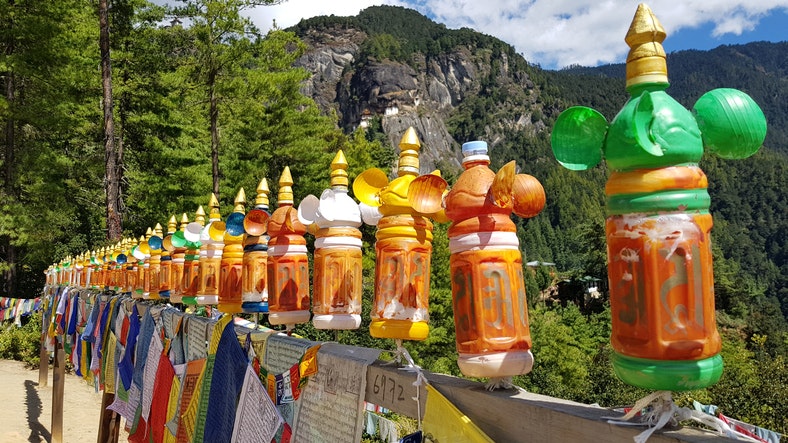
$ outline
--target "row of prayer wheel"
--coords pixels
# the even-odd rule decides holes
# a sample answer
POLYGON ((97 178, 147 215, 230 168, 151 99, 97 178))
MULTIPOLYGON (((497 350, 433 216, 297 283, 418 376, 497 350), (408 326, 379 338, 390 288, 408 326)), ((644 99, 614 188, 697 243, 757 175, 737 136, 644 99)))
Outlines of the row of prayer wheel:
MULTIPOLYGON (((179 230, 171 217, 166 237, 159 226, 135 243, 130 241, 51 266, 48 283, 111 288, 138 298, 165 298, 185 304, 215 304, 226 313, 268 312, 271 325, 293 325, 311 320, 319 329, 356 329, 361 323, 361 235, 358 229, 362 222, 376 226, 375 293, 369 332, 375 337, 422 341, 428 334, 428 302, 433 222, 448 222, 451 282, 459 368, 466 376, 499 378, 527 373, 533 365, 521 252, 511 213, 526 218, 536 216, 545 205, 545 191, 535 177, 515 173, 514 161, 492 172, 486 142, 476 141, 463 144, 463 171, 451 189, 438 172, 419 176, 419 140, 411 127, 401 139, 397 177, 390 181, 385 172, 373 168, 357 176, 352 185, 358 204, 348 195, 347 161, 339 151, 331 165, 331 185, 319 198, 309 195, 295 209, 289 168, 280 177, 277 209, 268 216, 268 189, 264 179, 258 187, 254 208, 244 215, 244 192, 239 191, 234 212, 222 222, 216 198, 212 195, 208 222, 201 207, 191 224, 184 213, 179 230), (315 235, 311 314, 305 233, 315 235)), ((663 27, 647 6, 640 4, 625 39, 629 47, 626 88, 631 97, 610 124, 598 111, 584 107, 567 108, 556 120, 552 135, 552 150, 559 163, 572 170, 592 169, 604 157, 611 172, 606 187, 606 226, 614 370, 624 382, 647 389, 683 391, 711 386, 721 377, 723 365, 715 319, 710 231, 712 226, 707 178, 698 165, 705 147, 723 158, 747 158, 759 149, 766 135, 766 120, 758 105, 742 91, 720 88, 702 95, 690 112, 664 91, 668 86, 663 27)))
POLYGON ((48 270, 48 284, 109 289, 140 299, 162 299, 187 305, 215 305, 222 313, 267 313, 269 324, 291 327, 311 320, 317 329, 357 329, 361 323, 362 273, 362 241, 359 227, 364 223, 376 226, 375 294, 371 316, 370 332, 373 337, 421 341, 427 337, 433 222, 449 222, 450 260, 460 366, 467 375, 481 377, 509 376, 528 372, 533 364, 521 255, 512 212, 522 217, 535 217, 546 203, 543 187, 532 175, 516 174, 514 161, 495 173, 490 168, 486 142, 470 142, 463 145, 464 171, 451 189, 438 172, 419 176, 420 141, 412 127, 402 136, 396 178, 390 181, 387 173, 375 168, 362 172, 353 183, 353 190, 361 204, 349 197, 348 163, 340 150, 331 163, 330 185, 319 198, 310 194, 295 207, 292 175, 286 166, 279 180, 277 208, 269 214, 269 188, 264 178, 258 186, 253 208, 247 212, 244 189, 238 191, 233 212, 222 221, 216 196, 211 196, 208 215, 200 206, 192 223, 184 213, 179 223, 171 216, 165 232, 159 224, 137 240, 126 239, 111 247, 67 259, 48 270), (307 233, 314 235, 312 298, 310 291, 307 233))

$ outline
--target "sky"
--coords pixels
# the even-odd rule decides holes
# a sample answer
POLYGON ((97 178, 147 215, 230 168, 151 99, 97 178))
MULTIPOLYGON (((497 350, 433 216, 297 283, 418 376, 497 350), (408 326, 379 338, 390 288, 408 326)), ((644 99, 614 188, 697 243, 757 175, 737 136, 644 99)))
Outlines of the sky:
MULTIPOLYGON (((498 38, 510 44, 531 63, 535 63, 546 69, 558 69, 575 64, 586 66, 624 62, 628 51, 624 37, 640 0, 348 0, 288 0, 276 6, 260 6, 246 12, 258 27, 266 32, 275 23, 280 29, 295 25, 303 18, 322 15, 350 16, 371 5, 388 4, 411 8, 452 29, 467 27, 498 38)), ((776 42, 788 40, 788 0, 653 0, 647 3, 669 34, 663 44, 667 53, 687 49, 711 49, 723 44, 740 44, 763 40, 776 42)))

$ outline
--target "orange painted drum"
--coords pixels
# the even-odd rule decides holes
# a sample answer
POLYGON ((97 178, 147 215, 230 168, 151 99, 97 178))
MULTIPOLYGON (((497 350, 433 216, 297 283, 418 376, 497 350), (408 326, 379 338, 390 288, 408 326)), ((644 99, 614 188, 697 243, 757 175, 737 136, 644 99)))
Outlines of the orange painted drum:
POLYGON ((144 297, 147 299, 159 299, 159 292, 161 277, 161 259, 159 255, 151 255, 149 268, 147 275, 146 284, 144 287, 144 297))
POLYGON ((511 250, 474 250, 452 254, 450 261, 454 312, 456 328, 456 341, 457 349, 460 354, 478 354, 491 352, 519 350, 528 351, 531 347, 531 339, 529 331, 526 294, 523 277, 521 253, 516 249, 511 250))
MULTIPOLYGON (((322 316, 326 316, 326 327, 333 321, 343 323, 337 319, 346 316, 360 316, 361 312, 362 288, 362 254, 360 246, 350 246, 356 242, 360 243, 361 233, 357 228, 325 228, 318 231, 316 244, 321 242, 321 247, 316 247, 314 254, 314 300, 313 310, 315 317, 316 328, 322 316)), ((351 325, 357 327, 354 321, 350 321, 351 325)))
POLYGON ((182 294, 182 303, 187 304, 196 304, 196 296, 199 284, 199 250, 190 249, 186 251, 185 257, 183 277, 181 285, 182 294))
POLYGON ((242 297, 244 302, 256 302, 267 301, 266 283, 267 277, 267 264, 268 258, 267 245, 264 250, 261 246, 261 249, 246 251, 243 256, 242 291, 242 297))
POLYGON ((125 276, 125 288, 124 292, 133 293, 137 285, 137 277, 138 275, 137 270, 137 266, 136 262, 130 264, 126 267, 125 276))
POLYGON ((309 273, 309 264, 305 245, 285 245, 273 246, 269 245, 267 266, 268 270, 269 300, 269 322, 274 325, 304 323, 310 320, 309 273))
POLYGON ((446 215, 452 222, 448 231, 450 255, 450 266, 458 365, 464 375, 473 377, 498 378, 524 374, 530 371, 533 365, 527 301, 517 229, 511 218, 512 212, 523 218, 533 217, 542 210, 545 200, 543 188, 535 178, 524 174, 515 174, 514 162, 509 163, 496 173, 490 169, 487 143, 483 141, 471 141, 462 145, 464 170, 444 200, 446 215))
POLYGON ((217 307, 221 312, 228 313, 238 313, 242 312, 242 287, 243 259, 244 253, 242 244, 239 242, 232 244, 225 244, 220 267, 219 302, 217 307))
POLYGON ((606 224, 609 260, 609 271, 612 326, 611 343, 617 352, 632 357, 655 360, 697 360, 712 357, 720 352, 721 344, 715 323, 713 285, 712 256, 709 235, 712 225, 712 216, 707 213, 695 214, 667 214, 656 216, 617 215, 608 217, 606 224))
POLYGON ((138 261, 135 269, 136 271, 136 275, 134 289, 132 293, 132 298, 138 299, 143 297, 145 280, 148 268, 148 263, 143 260, 138 261))
POLYGON ((169 298, 171 289, 170 283, 171 283, 172 264, 172 260, 170 256, 162 256, 160 267, 159 276, 159 293, 160 297, 165 298, 169 298))
POLYGON ((415 340, 423 340, 427 337, 429 330, 428 302, 432 245, 432 223, 424 217, 404 215, 382 217, 378 224, 376 251, 376 279, 375 298, 371 316, 370 332, 373 337, 415 340))
POLYGON ((182 299, 183 291, 182 287, 185 262, 185 249, 177 248, 171 254, 172 261, 170 277, 170 301, 174 303, 181 303, 182 299))
POLYGON ((217 300, 219 291, 219 284, 221 264, 221 256, 222 251, 217 251, 220 255, 216 255, 214 250, 209 248, 214 245, 209 245, 205 253, 201 252, 201 256, 199 262, 199 281, 196 300, 197 304, 215 304, 217 300))

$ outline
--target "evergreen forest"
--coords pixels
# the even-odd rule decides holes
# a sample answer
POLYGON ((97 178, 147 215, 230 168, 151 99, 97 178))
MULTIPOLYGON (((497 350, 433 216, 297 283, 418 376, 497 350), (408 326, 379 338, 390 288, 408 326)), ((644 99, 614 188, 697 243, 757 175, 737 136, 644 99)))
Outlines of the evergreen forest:
MULTIPOLYGON (((195 210, 215 191, 224 217, 231 212, 233 199, 242 186, 251 197, 260 179, 267 178, 274 208, 279 175, 286 165, 292 170, 296 203, 308 194, 319 195, 329 182, 329 163, 338 149, 345 151, 351 179, 370 166, 390 170, 397 152, 376 127, 342 130, 335 114, 323 112, 300 87, 312 74, 294 64, 308 49, 302 38, 309 29, 358 29, 366 34, 356 65, 383 59, 412 65, 415 57, 431 58, 459 49, 491 53, 492 73, 480 80, 479 93, 461 102, 444 120, 455 143, 497 135, 491 155, 494 170, 514 159, 521 171, 537 177, 547 193, 547 206, 536 218, 515 220, 526 260, 552 264, 524 268, 535 362, 533 371, 514 380, 528 391, 604 406, 626 406, 647 393, 620 382, 612 372, 604 222, 604 186, 608 173, 604 165, 579 173, 560 168, 550 149, 550 129, 561 111, 574 104, 594 107, 611 120, 626 101, 623 65, 548 71, 527 61, 505 42, 469 29, 450 30, 409 9, 384 6, 368 8, 355 17, 316 17, 291 28, 261 33, 245 15, 247 9, 276 0, 178 0, 167 6, 145 0, 16 0, 0 4, 0 125, 0 295, 23 298, 39 295, 47 266, 62 259, 144 233, 147 228, 184 213, 193 221, 195 210), (511 76, 527 76, 539 93, 530 115, 546 129, 532 133, 497 123, 525 97, 497 82, 505 57, 511 76), (602 296, 588 297, 593 286, 602 296)), ((724 86, 746 91, 762 108, 770 125, 764 147, 750 159, 733 161, 706 155, 699 166, 708 174, 714 221, 713 244, 717 325, 723 337, 724 373, 720 382, 710 388, 675 395, 676 402, 714 404, 726 415, 783 433, 788 432, 788 141, 788 108, 784 105, 788 88, 788 43, 759 43, 669 54, 670 94, 689 109, 701 93, 724 86)), ((447 225, 436 224, 431 277, 430 335, 425 341, 405 344, 418 364, 431 371, 458 375, 451 299, 447 225)), ((374 282, 374 228, 364 227, 364 322, 360 330, 328 334, 303 324, 296 332, 313 340, 338 340, 345 344, 393 349, 392 341, 372 339, 366 329, 374 282)), ((451 184, 458 171, 446 170, 443 175, 451 184)))

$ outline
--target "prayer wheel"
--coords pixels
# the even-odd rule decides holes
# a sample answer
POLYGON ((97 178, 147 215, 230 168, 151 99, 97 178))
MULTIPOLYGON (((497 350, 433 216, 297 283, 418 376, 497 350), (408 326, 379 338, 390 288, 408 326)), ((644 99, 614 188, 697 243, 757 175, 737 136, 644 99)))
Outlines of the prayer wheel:
POLYGON ((766 122, 762 112, 749 96, 733 89, 717 89, 703 95, 690 112, 666 93, 668 82, 665 52, 661 44, 667 34, 648 7, 640 4, 625 40, 631 49, 627 61, 627 90, 631 97, 609 126, 602 114, 590 108, 574 107, 563 112, 557 120, 552 137, 553 151, 558 161, 568 169, 583 170, 595 166, 604 155, 611 173, 606 185, 606 230, 612 326, 611 342, 615 352, 612 362, 617 375, 626 383, 647 389, 681 391, 704 388, 717 382, 722 373, 721 343, 715 320, 712 259, 710 236, 712 221, 706 175, 698 166, 705 147, 725 158, 744 158, 756 152, 765 138, 766 122))

